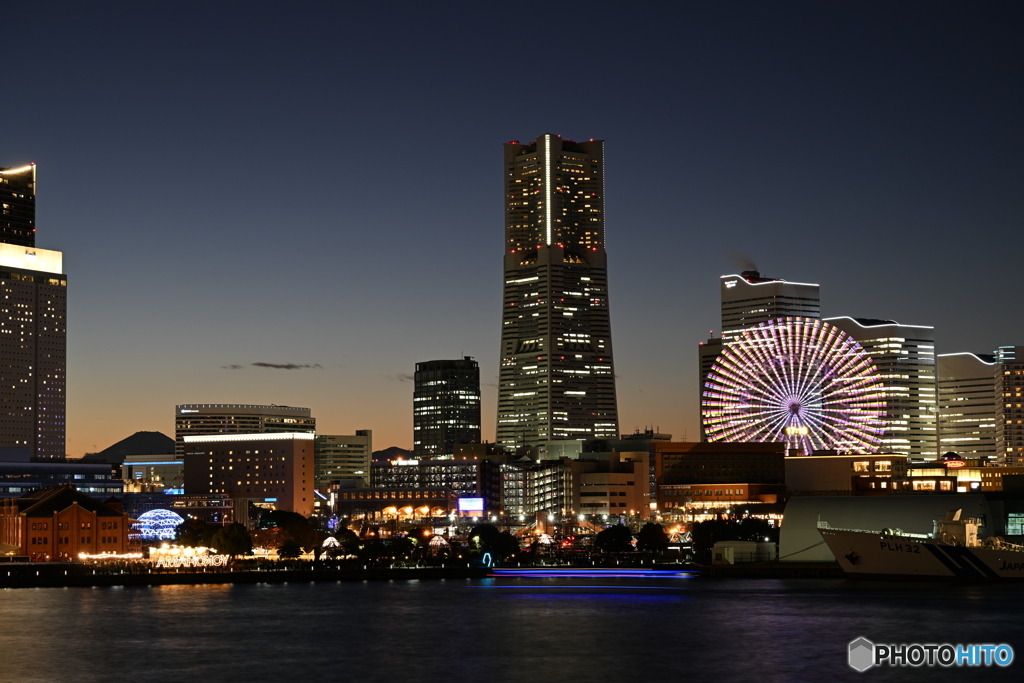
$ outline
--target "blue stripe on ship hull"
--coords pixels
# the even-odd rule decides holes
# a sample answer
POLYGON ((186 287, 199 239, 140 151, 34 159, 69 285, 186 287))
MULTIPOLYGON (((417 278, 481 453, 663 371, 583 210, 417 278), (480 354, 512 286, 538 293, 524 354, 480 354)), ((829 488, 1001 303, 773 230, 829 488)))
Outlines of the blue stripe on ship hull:
POLYGON ((958 565, 949 557, 944 553, 941 547, 931 544, 921 544, 938 559, 954 576, 969 578, 978 578, 983 575, 979 570, 970 564, 958 565))
POLYGON ((974 552, 967 548, 954 546, 947 546, 942 548, 947 554, 957 560, 962 565, 967 566, 972 565, 988 578, 1000 578, 999 575, 977 556, 974 552))

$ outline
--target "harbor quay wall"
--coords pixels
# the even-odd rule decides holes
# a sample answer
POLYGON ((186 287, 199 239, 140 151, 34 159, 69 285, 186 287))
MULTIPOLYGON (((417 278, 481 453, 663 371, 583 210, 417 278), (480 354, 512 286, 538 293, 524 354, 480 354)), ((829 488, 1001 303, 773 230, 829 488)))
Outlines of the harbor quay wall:
MULTIPOLYGON (((295 563, 284 566, 265 565, 256 568, 239 565, 181 568, 157 568, 147 563, 128 563, 121 567, 107 567, 84 563, 0 563, 0 588, 138 586, 308 582, 468 579, 486 578, 489 572, 487 568, 459 563, 455 566, 406 567, 402 566, 326 566, 315 563, 295 563)), ((709 579, 728 578, 843 578, 844 574, 837 563, 765 563, 750 565, 687 565, 701 577, 709 579)), ((654 569, 681 569, 679 564, 655 564, 654 569)), ((559 568, 571 568, 568 564, 559 568)))
POLYGON ((394 567, 340 568, 318 566, 252 569, 235 567, 158 569, 137 567, 113 569, 74 563, 0 563, 0 588, 192 585, 234 583, 273 583, 331 581, 464 579, 486 577, 488 570, 478 567, 394 567))

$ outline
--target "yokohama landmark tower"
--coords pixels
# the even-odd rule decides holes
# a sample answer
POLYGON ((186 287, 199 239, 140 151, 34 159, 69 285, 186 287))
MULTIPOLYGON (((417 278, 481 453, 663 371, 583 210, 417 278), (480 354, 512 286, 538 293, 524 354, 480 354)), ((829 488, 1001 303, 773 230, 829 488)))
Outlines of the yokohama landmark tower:
POLYGON ((575 142, 547 133, 528 145, 515 141, 504 145, 505 213, 504 291, 497 427, 497 441, 508 447, 531 446, 553 440, 619 438, 609 310, 605 243, 603 141, 575 142))

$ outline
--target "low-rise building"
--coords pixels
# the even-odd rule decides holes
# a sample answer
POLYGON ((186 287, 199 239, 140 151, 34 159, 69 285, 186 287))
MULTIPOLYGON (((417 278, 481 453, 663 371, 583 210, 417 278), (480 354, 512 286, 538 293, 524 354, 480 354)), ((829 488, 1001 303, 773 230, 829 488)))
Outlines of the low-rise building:
POLYGON ((166 455, 126 455, 121 467, 121 475, 126 491, 132 493, 153 493, 180 494, 184 493, 184 460, 182 455, 168 454, 166 455))
POLYGON ((101 500, 122 493, 124 489, 123 482, 114 475, 109 464, 76 461, 54 462, 31 462, 26 448, 21 454, 10 455, 14 449, 8 449, 8 453, 0 461, 0 497, 21 495, 35 490, 68 484, 74 485, 78 491, 101 500))
POLYGON ((907 476, 908 483, 907 490, 911 492, 934 492, 965 493, 980 492, 982 487, 982 472, 988 469, 981 460, 963 460, 956 457, 933 461, 917 461, 908 463, 907 476))
POLYGON ((1011 477, 1019 475, 1024 475, 1024 466, 995 466, 981 468, 980 472, 981 480, 981 490, 984 492, 1004 491, 1004 477, 1011 477))
POLYGON ((836 454, 786 457, 785 462, 786 486, 793 495, 810 495, 829 496, 895 492, 903 485, 899 483, 908 478, 908 457, 904 454, 883 454, 836 454))
POLYGON ((30 492, 20 497, 0 500, 0 543, 19 547, 21 556, 27 556, 34 561, 66 561, 79 559, 80 554, 92 555, 104 553, 124 554, 128 547, 129 520, 127 515, 77 490, 70 484, 30 492))
POLYGON ((458 498, 483 499, 485 512, 498 512, 503 509, 502 502, 501 459, 401 459, 372 463, 372 488, 391 489, 449 489, 458 498))
POLYGON ((729 483, 719 484, 664 485, 659 489, 659 509, 664 513, 686 514, 687 509, 695 514, 733 508, 744 505, 775 504, 785 499, 785 485, 773 484, 729 483))
POLYGON ((693 484, 722 484, 740 482, 767 484, 785 484, 786 444, 781 442, 653 442, 656 480, 659 488, 664 485, 693 484))
POLYGON ((579 516, 583 517, 612 515, 648 518, 650 511, 647 454, 599 453, 582 453, 578 459, 543 460, 525 468, 525 505, 527 513, 532 515, 579 516))
POLYGON ((443 517, 453 513, 458 513, 458 498, 454 492, 446 488, 401 487, 388 489, 346 488, 332 486, 330 493, 335 514, 345 518, 385 518, 390 516, 396 519, 410 520, 443 517))

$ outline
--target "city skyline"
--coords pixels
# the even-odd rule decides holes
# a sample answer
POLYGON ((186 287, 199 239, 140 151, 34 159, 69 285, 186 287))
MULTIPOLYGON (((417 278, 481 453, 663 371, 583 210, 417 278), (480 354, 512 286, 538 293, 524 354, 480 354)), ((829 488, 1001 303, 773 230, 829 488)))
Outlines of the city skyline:
MULTIPOLYGON (((470 13, 413 7, 388 22, 375 10, 325 9, 285 16, 259 8, 244 17, 213 6, 199 23, 186 9, 110 6, 49 13, 32 5, 11 8, 3 29, 9 50, 34 56, 33 76, 19 83, 20 103, 7 109, 0 167, 38 163, 37 246, 62 251, 75 282, 68 304, 68 454, 97 451, 139 430, 171 432, 173 406, 193 402, 308 406, 326 434, 372 428, 377 447, 411 446, 412 370, 420 359, 474 356, 481 364, 483 439, 494 439, 499 355, 496 310, 502 294, 494 256, 501 249, 502 191, 492 172, 501 143, 547 131, 567 138, 608 140, 607 215, 620 432, 653 427, 693 441, 699 435, 698 372, 692 350, 719 322, 719 276, 748 269, 822 286, 822 317, 876 317, 935 327, 936 353, 983 352, 1020 343, 1024 330, 999 301, 1017 282, 999 254, 1020 247, 1021 47, 1012 34, 1021 12, 1008 6, 785 7, 581 10, 564 16, 597 46, 582 73, 594 73, 595 97, 567 96, 565 80, 541 80, 530 98, 514 94, 521 55, 492 47, 505 19, 496 8, 470 13), (428 166, 411 163, 413 146, 431 146, 428 166)), ((572 64, 585 44, 566 39, 562 27, 537 25, 522 45, 553 63, 572 64)))

